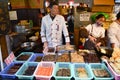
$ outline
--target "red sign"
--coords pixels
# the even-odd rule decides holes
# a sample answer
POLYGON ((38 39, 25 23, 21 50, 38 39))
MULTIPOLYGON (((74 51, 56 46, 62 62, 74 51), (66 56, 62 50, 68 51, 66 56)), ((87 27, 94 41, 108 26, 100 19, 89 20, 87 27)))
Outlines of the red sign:
POLYGON ((13 61, 15 57, 13 52, 11 52, 8 57, 3 61, 8 65, 12 62, 13 62, 13 61))

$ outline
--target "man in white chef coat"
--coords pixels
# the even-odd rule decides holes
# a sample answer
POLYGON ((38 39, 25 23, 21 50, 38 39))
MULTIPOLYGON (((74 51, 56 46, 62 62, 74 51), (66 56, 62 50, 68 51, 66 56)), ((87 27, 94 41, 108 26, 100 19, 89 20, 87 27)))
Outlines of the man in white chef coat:
POLYGON ((63 33, 65 38, 66 44, 66 45, 70 45, 70 41, 68 31, 66 26, 64 17, 60 15, 59 14, 59 8, 57 3, 55 2, 51 2, 49 6, 50 10, 50 14, 48 14, 42 18, 41 28, 41 32, 39 33, 41 33, 41 37, 42 41, 44 44, 43 46, 44 48, 49 47, 55 47, 59 45, 62 45, 62 31, 63 33))
POLYGON ((116 15, 117 19, 112 23, 111 23, 110 27, 108 29, 108 35, 110 42, 112 48, 120 48, 120 12, 116 15))

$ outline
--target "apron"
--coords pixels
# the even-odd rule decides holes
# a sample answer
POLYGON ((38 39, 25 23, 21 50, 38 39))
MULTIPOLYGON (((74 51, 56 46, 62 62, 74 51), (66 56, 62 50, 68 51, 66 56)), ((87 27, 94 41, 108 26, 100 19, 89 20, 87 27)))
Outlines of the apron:
MULTIPOLYGON (((90 39, 87 39, 84 44, 84 48, 89 50, 94 50, 96 47, 95 45, 97 44, 92 42, 90 39)), ((100 39, 102 39, 101 36, 95 39, 97 39, 97 42, 100 42, 100 39), (99 40, 99 41, 98 41, 99 40)), ((92 27, 90 35, 92 35, 92 32, 93 32, 93 26, 91 25, 92 27)))

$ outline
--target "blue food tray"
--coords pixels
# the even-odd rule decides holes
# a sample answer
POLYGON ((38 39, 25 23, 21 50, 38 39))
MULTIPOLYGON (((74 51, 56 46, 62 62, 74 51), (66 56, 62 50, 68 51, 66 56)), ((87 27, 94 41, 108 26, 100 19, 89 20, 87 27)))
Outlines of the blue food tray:
POLYGON ((73 70, 73 75, 75 79, 76 80, 92 80, 93 78, 92 72, 88 64, 82 63, 73 63, 72 66, 73 66, 72 70, 73 68, 72 72, 73 70), (88 77, 84 78, 80 77, 78 77, 78 74, 76 70, 78 68, 84 68, 86 70, 88 77))
POLYGON ((113 76, 109 70, 104 63, 90 63, 89 65, 91 69, 91 70, 96 69, 103 69, 107 71, 109 73, 110 77, 96 77, 94 73, 93 74, 93 70, 92 73, 95 80, 113 80, 114 77, 113 76))
MULTIPOLYGON (((38 62, 34 60, 38 57, 43 57, 45 55, 42 53, 34 53, 30 59, 28 60, 31 62, 38 62)), ((41 60, 42 60, 42 59, 41 58, 41 60)))
MULTIPOLYGON (((3 80, 6 79, 12 80, 16 80, 16 76, 15 75, 17 72, 14 74, 9 74, 7 73, 9 69, 13 67, 15 64, 24 64, 21 62, 12 62, 11 64, 5 67, 3 71, 0 72, 0 75, 3 80)), ((17 70, 18 71, 22 66, 17 70)))
MULTIPOLYGON (((34 76, 34 72, 33 74, 29 76, 30 75, 23 75, 26 69, 30 66, 36 66, 37 68, 38 63, 32 62, 27 62, 20 68, 22 69, 18 69, 20 70, 15 74, 18 78, 18 79, 27 80, 33 80, 34 76)), ((35 73, 35 70, 34 71, 35 73)))
POLYGON ((56 62, 55 67, 53 74, 53 75, 55 78, 55 80, 71 80, 71 79, 73 75, 72 72, 73 74, 72 70, 71 63, 63 62, 56 62), (65 68, 70 69, 70 76, 56 76, 57 71, 62 68, 65 68))
POLYGON ((16 62, 22 62, 29 61, 29 60, 32 56, 34 53, 32 52, 22 52, 21 54, 17 56, 14 60, 16 62), (26 60, 18 60, 16 59, 22 55, 30 55, 30 57, 26 60))

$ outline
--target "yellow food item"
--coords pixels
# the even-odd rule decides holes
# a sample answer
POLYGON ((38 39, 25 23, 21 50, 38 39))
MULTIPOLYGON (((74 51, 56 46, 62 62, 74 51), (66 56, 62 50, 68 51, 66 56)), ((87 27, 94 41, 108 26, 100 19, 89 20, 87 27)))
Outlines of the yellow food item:
POLYGON ((112 58, 111 56, 110 61, 115 62, 113 61, 117 62, 120 62, 120 49, 118 48, 114 48, 114 50, 112 54, 112 58))
POLYGON ((82 68, 77 68, 78 76, 82 78, 87 78, 88 76, 87 72, 86 72, 85 68, 81 67, 82 68))
POLYGON ((76 51, 75 53, 71 53, 71 62, 84 62, 84 60, 83 55, 82 57, 79 53, 78 55, 76 51))

